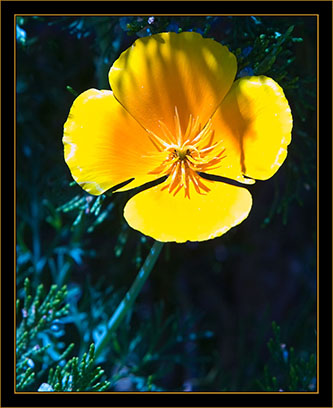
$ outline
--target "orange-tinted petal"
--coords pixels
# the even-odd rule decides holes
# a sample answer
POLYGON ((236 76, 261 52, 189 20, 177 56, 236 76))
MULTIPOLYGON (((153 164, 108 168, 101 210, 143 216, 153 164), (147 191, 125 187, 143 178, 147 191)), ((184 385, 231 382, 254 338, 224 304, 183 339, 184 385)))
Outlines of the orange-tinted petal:
POLYGON ((122 190, 133 188, 155 179, 156 176, 146 174, 157 165, 152 158, 147 158, 146 154, 156 149, 149 139, 147 132, 133 119, 114 97, 111 91, 90 89, 77 97, 72 106, 67 120, 64 126, 64 135, 63 139, 65 159, 73 177, 83 189, 92 194, 98 195, 113 187, 134 177, 136 179, 127 185, 122 190))
POLYGON ((231 89, 215 113, 212 119, 212 125, 215 131, 215 137, 223 139, 226 157, 222 162, 220 168, 213 170, 211 174, 235 178, 239 175, 243 174, 254 179, 265 180, 273 176, 282 164, 287 155, 287 147, 291 141, 292 119, 290 108, 282 89, 273 79, 263 76, 257 77, 245 77, 235 81, 231 89))
POLYGON ((174 134, 176 127, 174 118, 176 107, 178 112, 182 131, 185 132, 190 116, 195 118, 199 116, 201 125, 205 124, 229 90, 236 74, 237 65, 235 56, 224 46, 213 40, 203 38, 200 34, 192 32, 185 32, 178 34, 172 33, 162 33, 139 39, 116 60, 109 73, 109 79, 111 87, 116 97, 133 116, 147 129, 161 135, 159 121, 163 122, 174 134))
POLYGON ((198 194, 191 183, 190 190, 190 199, 184 197, 183 191, 171 195, 166 187, 168 181, 139 193, 131 198, 126 205, 124 211, 125 218, 131 227, 159 241, 165 242, 174 241, 181 243, 187 241, 203 241, 220 236, 236 225, 243 221, 248 215, 252 205, 252 197, 247 189, 233 186, 225 183, 208 181, 202 179, 202 182, 211 190, 206 194, 198 194))

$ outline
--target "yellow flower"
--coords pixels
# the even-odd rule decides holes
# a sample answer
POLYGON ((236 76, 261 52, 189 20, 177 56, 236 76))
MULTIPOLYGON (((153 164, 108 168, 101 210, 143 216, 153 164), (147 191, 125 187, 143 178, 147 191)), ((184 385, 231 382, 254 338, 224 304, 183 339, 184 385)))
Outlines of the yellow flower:
POLYGON ((245 77, 234 81, 237 69, 236 58, 226 47, 211 39, 206 39, 194 32, 162 33, 139 39, 116 60, 108 73, 112 91, 91 89, 84 92, 74 101, 64 128, 65 159, 75 180, 88 193, 98 195, 115 186, 128 180, 134 180, 116 191, 128 190, 167 175, 165 182, 134 195, 125 206, 124 216, 130 226, 159 241, 202 241, 220 236, 247 217, 252 205, 252 196, 246 188, 200 177, 200 173, 226 177, 245 185, 255 183, 254 179, 265 180, 274 175, 287 156, 287 147, 291 140, 292 118, 289 106, 282 89, 273 79, 263 76, 245 77))

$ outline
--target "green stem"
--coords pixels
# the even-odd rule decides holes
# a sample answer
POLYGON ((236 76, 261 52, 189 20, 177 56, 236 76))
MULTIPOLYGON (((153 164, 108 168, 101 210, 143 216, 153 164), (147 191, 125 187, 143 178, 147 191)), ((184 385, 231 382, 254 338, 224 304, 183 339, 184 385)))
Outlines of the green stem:
POLYGON ((131 287, 125 295, 123 299, 120 303, 110 319, 107 325, 107 330, 103 337, 97 345, 95 355, 97 358, 101 352, 104 348, 107 343, 109 342, 113 332, 117 329, 123 319, 132 306, 134 302, 141 290, 155 264, 161 251, 163 247, 163 243, 156 241, 152 247, 149 254, 146 259, 137 276, 131 287))

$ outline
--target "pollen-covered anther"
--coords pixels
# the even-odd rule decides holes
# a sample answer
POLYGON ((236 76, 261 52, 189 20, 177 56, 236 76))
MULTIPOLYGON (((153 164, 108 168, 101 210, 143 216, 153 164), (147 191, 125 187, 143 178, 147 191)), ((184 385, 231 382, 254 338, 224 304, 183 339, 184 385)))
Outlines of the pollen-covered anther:
POLYGON ((160 122, 161 135, 157 136, 154 132, 149 132, 150 139, 157 150, 152 155, 161 158, 161 164, 148 173, 150 174, 168 175, 168 182, 161 190, 168 189, 169 193, 175 195, 184 187, 185 197, 190 198, 190 185, 192 185, 197 193, 204 194, 210 191, 206 184, 211 182, 199 176, 198 172, 205 172, 219 167, 224 155, 225 150, 222 145, 222 141, 214 142, 214 135, 210 119, 203 128, 199 123, 198 118, 194 119, 191 114, 185 132, 182 132, 177 108, 175 108, 175 133, 174 135, 163 122, 160 122))

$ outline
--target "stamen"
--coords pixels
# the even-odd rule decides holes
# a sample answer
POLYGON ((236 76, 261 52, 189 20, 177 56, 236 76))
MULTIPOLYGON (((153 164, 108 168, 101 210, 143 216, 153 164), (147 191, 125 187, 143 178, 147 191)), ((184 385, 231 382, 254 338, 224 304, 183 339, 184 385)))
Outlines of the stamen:
POLYGON ((189 137, 191 134, 192 129, 193 125, 193 118, 191 113, 190 116, 190 117, 186 131, 184 135, 184 143, 186 143, 187 142, 189 137))
POLYGON ((196 175, 195 177, 195 173, 191 172, 190 171, 189 177, 190 179, 193 183, 194 187, 198 194, 203 195, 203 193, 201 192, 199 184, 196 175))
POLYGON ((159 124, 163 133, 164 137, 170 141, 172 143, 177 143, 177 141, 172 133, 169 129, 164 122, 160 121, 159 120, 159 124))
POLYGON ((208 152, 209 151, 216 148, 218 145, 222 143, 222 141, 219 141, 212 145, 209 145, 208 147, 200 149, 200 153, 208 152))
POLYGON ((190 190, 192 186, 197 193, 202 195, 207 193, 211 190, 207 185, 210 181, 201 177, 198 173, 212 170, 221 166, 222 159, 226 157, 224 148, 221 141, 214 141, 214 133, 210 119, 202 129, 198 116, 194 119, 191 114, 184 134, 182 132, 180 119, 177 107, 175 107, 174 123, 176 131, 172 132, 164 122, 159 121, 159 125, 161 130, 161 134, 157 135, 153 132, 148 132, 150 139, 157 150, 158 151, 146 157, 152 156, 161 158, 161 164, 148 173, 153 174, 168 175, 169 179, 168 183, 163 185, 161 191, 167 190, 171 195, 176 196, 184 188, 185 197, 190 199, 190 190))
POLYGON ((170 194, 179 183, 179 178, 180 161, 179 161, 173 166, 175 166, 173 170, 172 178, 169 187, 169 192, 170 194))
MULTIPOLYGON (((198 143, 202 142, 203 145, 206 140, 207 144, 199 147, 201 148, 199 149, 203 149, 208 147, 212 145, 214 137, 214 131, 212 128, 208 134, 207 132, 207 137, 204 139, 200 139, 202 140, 198 143)), ((223 141, 221 140, 220 142, 222 143, 223 141)))
POLYGON ((159 145, 165 148, 166 150, 169 146, 170 145, 154 133, 150 131, 148 131, 148 134, 150 139, 155 146, 156 148, 157 146, 158 150, 162 150, 163 149, 159 149, 158 145, 159 145))
MULTIPOLYGON (((204 185, 200 178, 201 177, 196 174, 196 180, 200 188, 207 192, 211 191, 210 190, 207 186, 204 185)), ((205 181, 207 181, 206 179, 205 181)))
POLYGON ((186 161, 181 161, 181 186, 184 186, 186 189, 185 185, 186 187, 185 176, 186 178, 185 162, 186 161))
POLYGON ((210 118, 206 125, 199 133, 191 142, 194 143, 198 143, 198 146, 201 142, 202 144, 207 138, 207 137, 211 136, 211 131, 212 133, 211 126, 211 120, 210 118))
POLYGON ((179 185, 175 191, 174 190, 173 196, 174 196, 181 190, 183 186, 180 184, 179 185))

